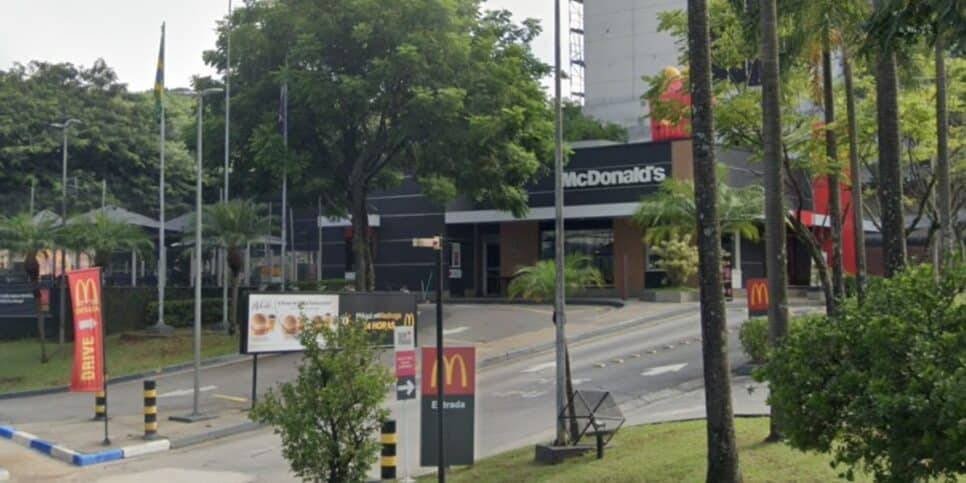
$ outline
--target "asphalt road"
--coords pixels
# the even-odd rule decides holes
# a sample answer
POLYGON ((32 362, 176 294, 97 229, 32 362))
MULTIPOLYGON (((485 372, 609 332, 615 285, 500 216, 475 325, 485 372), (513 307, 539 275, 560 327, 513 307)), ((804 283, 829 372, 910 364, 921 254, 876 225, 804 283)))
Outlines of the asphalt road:
MULTIPOLYGON (((574 377, 577 389, 599 389, 613 392, 629 419, 639 417, 652 404, 668 399, 700 383, 702 372, 698 315, 694 313, 662 321, 571 347, 574 377)), ((478 377, 477 456, 481 458, 513 448, 551 439, 554 425, 553 354, 549 352, 483 370, 478 377)), ((90 469, 75 475, 75 481, 140 481, 155 477, 173 481, 295 481, 280 451, 278 437, 265 429, 219 441, 139 460, 132 460, 90 469)), ((418 458, 418 403, 410 402, 405 406, 393 401, 392 408, 399 423, 403 444, 399 452, 408 469, 416 469, 418 458)), ((729 340, 729 353, 734 368, 746 361, 740 349, 736 329, 729 340)), ((731 310, 729 316, 731 329, 735 330, 743 318, 742 310, 731 310)), ((287 359, 276 359, 274 371, 283 374, 291 361, 287 359)))

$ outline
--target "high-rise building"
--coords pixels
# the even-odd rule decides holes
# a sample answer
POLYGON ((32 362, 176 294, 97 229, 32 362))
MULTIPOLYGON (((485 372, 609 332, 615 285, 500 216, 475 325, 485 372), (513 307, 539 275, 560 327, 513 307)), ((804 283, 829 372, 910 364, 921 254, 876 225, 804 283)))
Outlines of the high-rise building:
MULTIPOLYGON (((670 33, 658 31, 659 12, 686 9, 686 0, 594 0, 581 3, 580 27, 582 39, 583 95, 586 113, 602 120, 619 124, 627 128, 631 140, 650 140, 650 124, 644 117, 648 107, 640 101, 647 87, 641 76, 654 76, 665 67, 678 65, 679 50, 670 33)), ((573 16, 571 16, 571 32, 575 29, 573 16)))

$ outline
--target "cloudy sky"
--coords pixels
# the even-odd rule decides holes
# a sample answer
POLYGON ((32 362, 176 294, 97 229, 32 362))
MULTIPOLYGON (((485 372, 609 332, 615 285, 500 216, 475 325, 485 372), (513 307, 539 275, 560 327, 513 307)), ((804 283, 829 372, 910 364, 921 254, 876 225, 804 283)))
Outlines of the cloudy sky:
MULTIPOLYGON (((6 69, 16 62, 25 63, 31 60, 64 61, 87 66, 102 57, 117 73, 120 80, 134 90, 144 90, 152 87, 162 20, 167 22, 166 71, 168 87, 187 86, 192 75, 212 73, 202 62, 201 53, 215 44, 215 21, 224 16, 228 8, 228 0, 0 0, 0 69, 6 69)), ((518 21, 528 17, 540 19, 545 31, 535 45, 536 53, 549 64, 553 58, 552 22, 553 16, 553 0, 486 0, 486 8, 509 9, 518 21)), ((234 0, 235 5, 241 4, 242 0, 234 0)))

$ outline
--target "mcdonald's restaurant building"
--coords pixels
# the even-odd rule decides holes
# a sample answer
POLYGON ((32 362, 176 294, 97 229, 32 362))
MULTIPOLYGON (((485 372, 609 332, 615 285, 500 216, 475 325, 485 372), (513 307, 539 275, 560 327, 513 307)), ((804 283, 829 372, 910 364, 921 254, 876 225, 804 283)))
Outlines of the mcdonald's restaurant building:
MULTIPOLYGON (((375 193, 369 198, 376 290, 430 290, 436 287, 435 250, 412 247, 412 238, 445 235, 446 291, 452 297, 480 297, 505 295, 509 283, 517 269, 554 256, 554 230, 553 179, 549 176, 534 183, 529 190, 530 211, 522 218, 462 198, 443 207, 424 196, 411 178, 392 190, 375 193)), ((643 196, 656 192, 665 179, 691 180, 692 176, 692 147, 689 139, 641 143, 577 145, 564 172, 566 251, 587 255, 603 274, 606 286, 585 295, 638 297, 644 289, 660 287, 666 278, 642 241, 643 230, 631 220, 643 196)), ((296 251, 321 253, 322 278, 354 278, 351 243, 353 235, 349 220, 320 217, 312 226, 296 226, 296 251)), ((733 285, 743 288, 745 279, 765 276, 763 243, 735 239, 734 234, 723 234, 722 245, 733 261, 733 285)), ((795 241, 789 238, 789 268, 793 280, 807 280, 810 265, 805 250, 794 250, 795 241)), ((761 182, 747 169, 732 169, 729 182, 738 186, 761 182)), ((719 161, 738 166, 747 165, 748 153, 719 150, 719 161)), ((306 260, 306 269, 299 268, 299 274, 311 276, 316 260, 306 260)))

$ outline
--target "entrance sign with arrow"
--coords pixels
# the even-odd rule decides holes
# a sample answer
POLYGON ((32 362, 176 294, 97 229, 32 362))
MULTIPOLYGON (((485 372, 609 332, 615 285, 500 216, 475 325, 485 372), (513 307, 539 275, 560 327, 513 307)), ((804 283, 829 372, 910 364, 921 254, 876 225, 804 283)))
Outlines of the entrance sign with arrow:
POLYGON ((415 399, 416 393, 416 385, 415 381, 416 369, 416 355, 415 350, 397 350, 395 353, 395 365, 397 381, 396 385, 397 391, 397 400, 406 400, 415 399))
POLYGON ((406 400, 415 399, 415 393, 416 389, 415 378, 414 376, 397 377, 397 400, 406 400))

